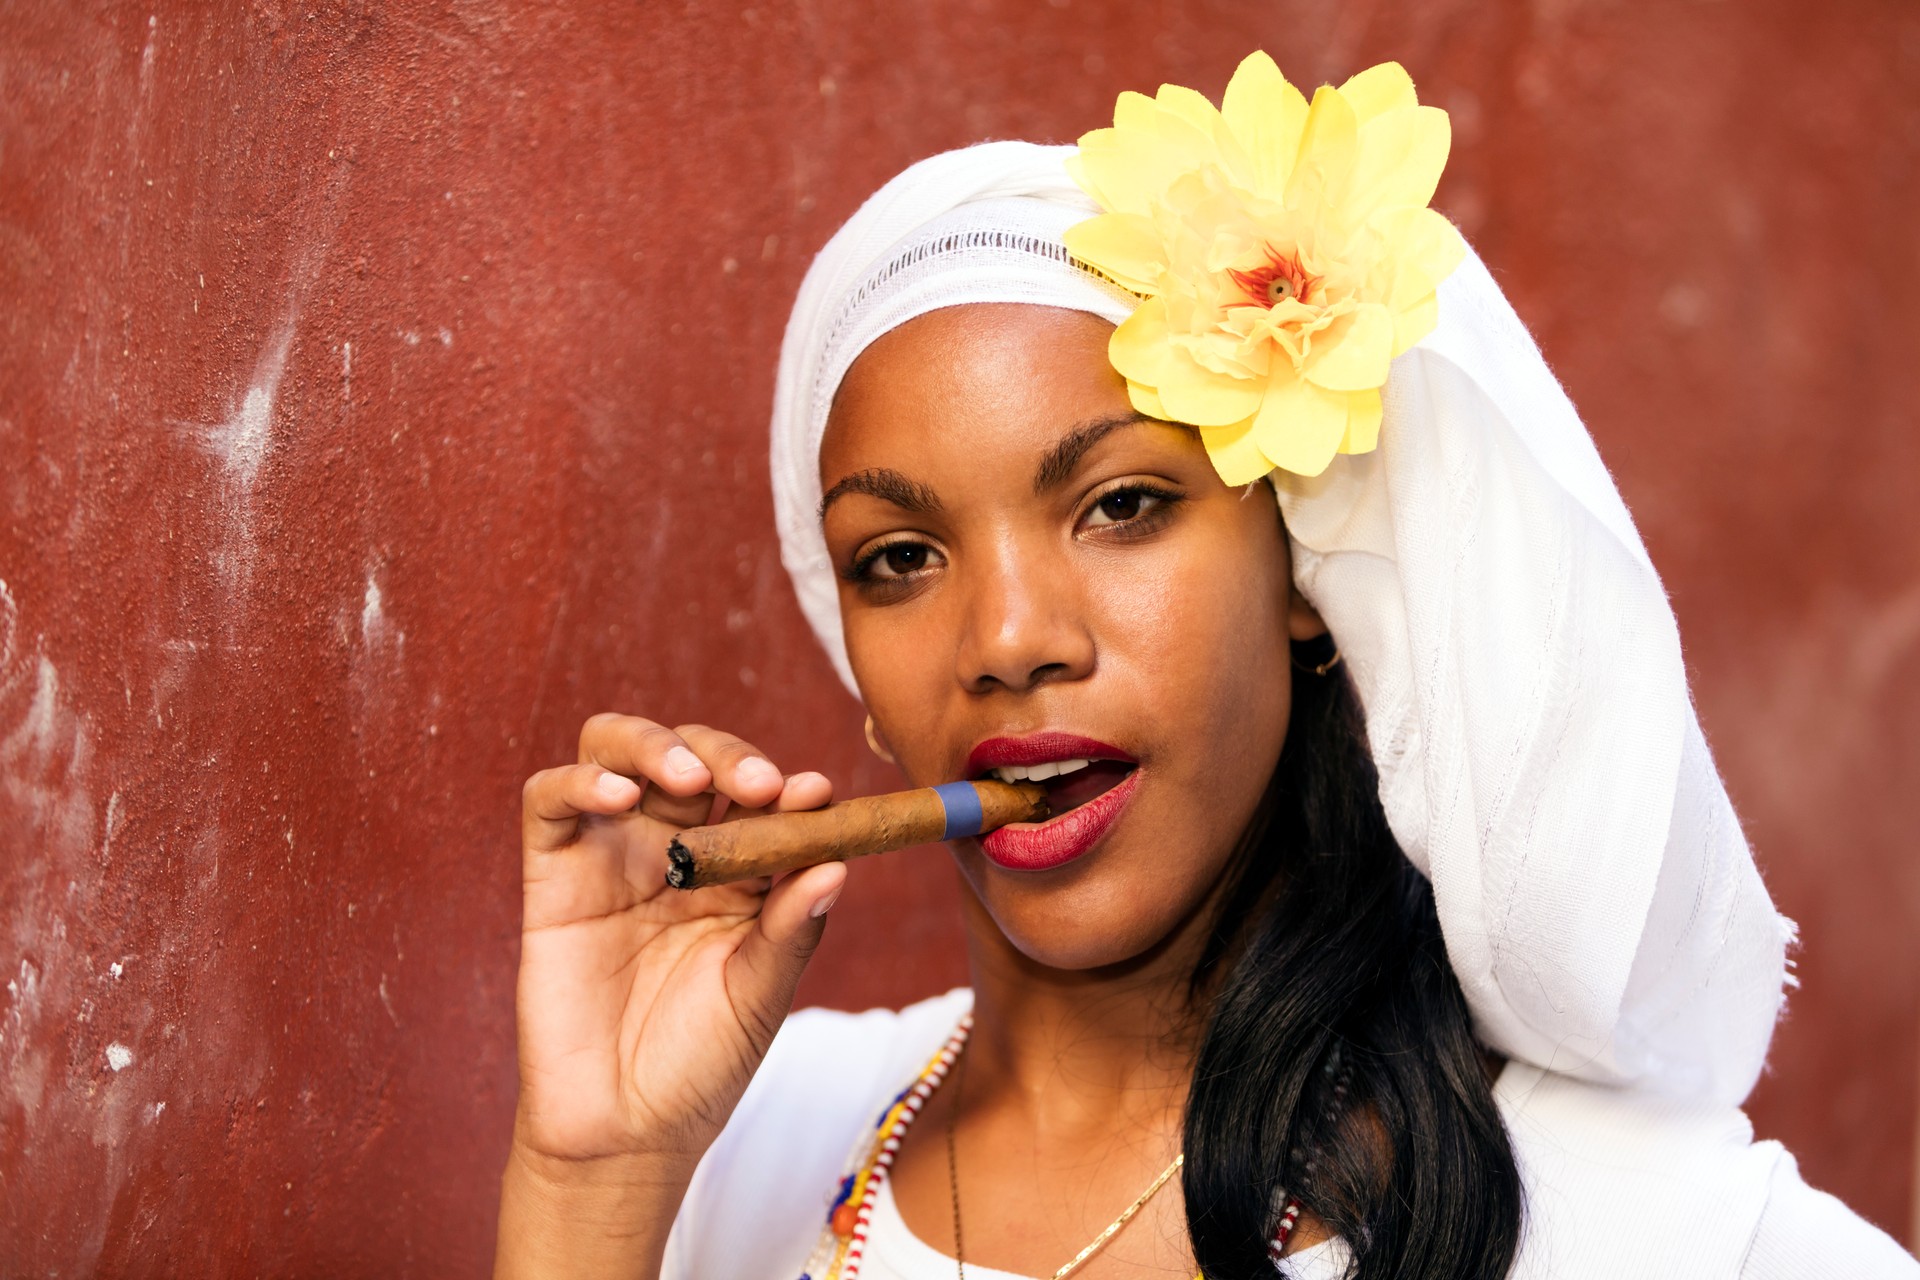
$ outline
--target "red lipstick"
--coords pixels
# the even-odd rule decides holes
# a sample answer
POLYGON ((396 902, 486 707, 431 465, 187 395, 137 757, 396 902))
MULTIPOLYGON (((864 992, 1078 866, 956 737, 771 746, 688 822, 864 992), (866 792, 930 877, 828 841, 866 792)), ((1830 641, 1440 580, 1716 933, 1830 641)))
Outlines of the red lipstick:
POLYGON ((1011 870, 1038 871, 1060 866, 1087 854, 1113 826, 1136 790, 1140 771, 1132 754, 1112 745, 1075 734, 1049 732, 1018 738, 992 738, 981 743, 969 754, 966 777, 977 778, 991 770, 1008 766, 1029 766, 1080 758, 1099 762, 1082 771, 1042 783, 1063 797, 1084 793, 1091 783, 1098 791, 1082 803, 1076 802, 1045 823, 1005 825, 980 839, 981 849, 992 862, 1011 870))

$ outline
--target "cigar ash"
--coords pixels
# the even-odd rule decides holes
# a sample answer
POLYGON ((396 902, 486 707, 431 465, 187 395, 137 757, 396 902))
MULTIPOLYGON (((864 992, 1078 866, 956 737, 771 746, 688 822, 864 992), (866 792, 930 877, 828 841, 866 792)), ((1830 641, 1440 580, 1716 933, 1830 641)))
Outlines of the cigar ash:
POLYGON ((687 889, 694 886, 696 869, 695 860, 690 852, 676 836, 668 843, 667 854, 669 864, 665 879, 669 886, 678 889, 687 889))

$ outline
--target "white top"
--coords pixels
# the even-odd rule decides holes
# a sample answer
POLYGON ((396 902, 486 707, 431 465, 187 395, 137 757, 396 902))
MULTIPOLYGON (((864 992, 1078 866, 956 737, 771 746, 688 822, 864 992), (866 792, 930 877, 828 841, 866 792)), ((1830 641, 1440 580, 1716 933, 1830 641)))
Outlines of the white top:
MULTIPOLYGON (((1525 1229, 1513 1280, 1630 1280, 1635 1277, 1741 1280, 1920 1280, 1920 1263, 1838 1201, 1803 1184, 1792 1157, 1777 1142, 1753 1142, 1750 1122, 1737 1108, 1606 1087, 1512 1062, 1495 1083, 1495 1099, 1512 1139, 1525 1190, 1525 1229)), ((662 1280, 797 1280, 821 1229, 844 1165, 889 1100, 913 1079, 971 1004, 971 991, 960 989, 896 1012, 805 1010, 789 1018, 729 1123, 695 1174, 668 1243, 662 1280)), ((952 1274, 952 1261, 913 1238, 901 1222, 885 1239, 893 1280, 932 1280, 952 1274)), ((1325 1280, 1318 1267, 1299 1271, 1295 1280, 1325 1280)), ((871 1244, 864 1276, 879 1277, 871 1244)), ((981 1270, 981 1280, 1023 1280, 981 1270)))
MULTIPOLYGON (((956 1275, 956 1261, 915 1236, 900 1215, 889 1180, 883 1180, 876 1196, 863 1262, 860 1269, 860 1280, 945 1280, 956 1275)), ((1279 1273, 1288 1280, 1341 1280, 1350 1257, 1343 1242, 1332 1240, 1291 1254, 1278 1264, 1279 1273)), ((1037 1279, 969 1262, 965 1265, 967 1280, 1033 1280, 1037 1279)))

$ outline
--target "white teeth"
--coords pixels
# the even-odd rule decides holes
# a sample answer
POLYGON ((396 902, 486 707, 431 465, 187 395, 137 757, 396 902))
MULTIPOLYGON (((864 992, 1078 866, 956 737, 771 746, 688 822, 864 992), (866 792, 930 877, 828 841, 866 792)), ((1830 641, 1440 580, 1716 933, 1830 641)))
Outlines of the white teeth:
POLYGON ((1011 783, 1023 781, 1041 781, 1087 768, 1091 762, 1086 759, 1073 759, 1063 761, 1049 762, 1028 766, 1004 766, 991 770, 992 775, 1004 782, 1011 783))

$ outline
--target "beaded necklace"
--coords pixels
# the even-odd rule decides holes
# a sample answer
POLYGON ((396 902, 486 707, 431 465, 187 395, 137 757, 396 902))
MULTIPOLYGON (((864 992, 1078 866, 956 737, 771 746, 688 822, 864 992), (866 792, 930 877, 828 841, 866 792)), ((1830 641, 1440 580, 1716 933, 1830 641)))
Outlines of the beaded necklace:
MULTIPOLYGON (((969 1036, 974 1021, 970 1013, 962 1017, 952 1033, 911 1084, 892 1099, 883 1110, 870 1135, 857 1146, 827 1212, 821 1235, 798 1280, 857 1280, 878 1193, 885 1182, 905 1134, 928 1099, 947 1076, 969 1036)), ((1269 1245, 1269 1257, 1278 1261, 1302 1211, 1298 1200, 1287 1199, 1269 1245)))

